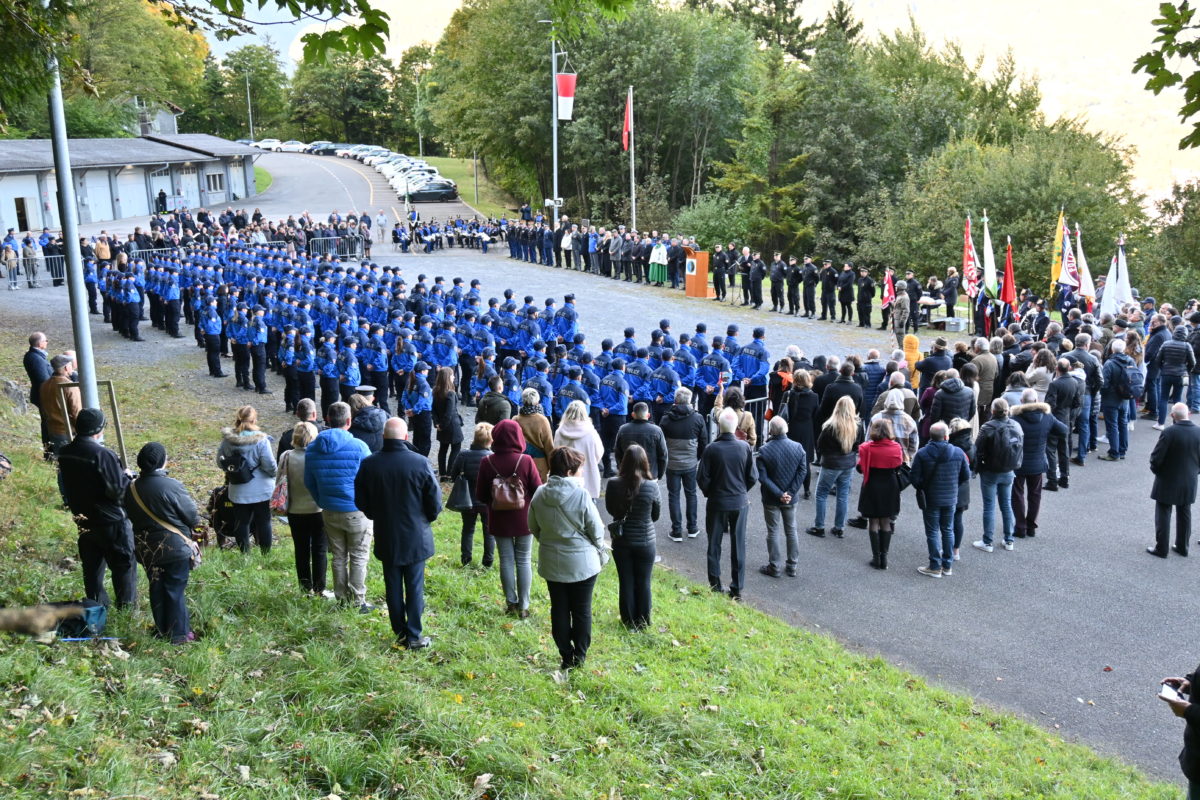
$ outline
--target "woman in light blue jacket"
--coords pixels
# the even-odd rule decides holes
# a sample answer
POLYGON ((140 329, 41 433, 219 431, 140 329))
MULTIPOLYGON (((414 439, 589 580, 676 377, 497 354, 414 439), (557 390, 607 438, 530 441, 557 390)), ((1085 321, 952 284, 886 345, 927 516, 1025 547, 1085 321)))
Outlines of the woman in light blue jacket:
POLYGON ((223 430, 223 438, 217 452, 217 463, 225 474, 230 500, 234 507, 235 536, 242 553, 250 552, 250 537, 252 532, 264 555, 270 550, 272 542, 271 518, 269 502, 274 489, 274 479, 277 469, 271 437, 257 429, 257 411, 250 405, 239 409, 234 427, 223 430))
POLYGON ((573 449, 564 447, 554 450, 550 457, 550 476, 548 482, 537 489, 530 502, 527 526, 539 543, 539 575, 546 580, 550 597, 552 634, 561 656, 561 670, 582 666, 591 642, 591 604, 596 577, 608 559, 602 520, 579 475, 583 464, 583 456, 573 449))

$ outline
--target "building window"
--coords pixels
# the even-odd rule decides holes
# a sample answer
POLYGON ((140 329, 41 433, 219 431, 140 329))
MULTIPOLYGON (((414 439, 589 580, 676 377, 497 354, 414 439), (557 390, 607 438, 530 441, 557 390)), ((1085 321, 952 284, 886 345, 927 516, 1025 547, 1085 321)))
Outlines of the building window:
POLYGON ((205 173, 206 185, 206 191, 210 193, 221 193, 225 191, 224 173, 205 173))
POLYGON ((170 174, 170 170, 169 167, 162 167, 151 172, 150 175, 151 178, 168 178, 170 174))

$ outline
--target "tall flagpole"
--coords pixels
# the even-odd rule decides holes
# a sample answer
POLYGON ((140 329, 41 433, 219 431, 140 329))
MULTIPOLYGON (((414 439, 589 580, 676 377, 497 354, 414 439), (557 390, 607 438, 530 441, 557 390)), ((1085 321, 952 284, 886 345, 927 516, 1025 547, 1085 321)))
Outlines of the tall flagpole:
POLYGON ((557 52, 555 34, 552 26, 551 30, 552 80, 552 167, 553 172, 552 185, 552 213, 553 219, 552 230, 556 230, 559 226, 558 197, 558 117, 557 52))
POLYGON ((631 84, 628 91, 629 123, 629 139, 631 208, 631 230, 637 230, 637 216, 635 170, 635 146, 633 100, 633 88, 631 84))

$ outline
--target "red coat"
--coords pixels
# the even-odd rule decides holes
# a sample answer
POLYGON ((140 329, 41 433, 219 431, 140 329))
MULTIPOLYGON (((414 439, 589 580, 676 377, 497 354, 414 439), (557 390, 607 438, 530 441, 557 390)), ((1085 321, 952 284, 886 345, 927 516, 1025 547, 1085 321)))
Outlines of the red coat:
POLYGON ((524 454, 526 444, 520 424, 513 420, 502 420, 493 429, 492 454, 484 458, 480 463, 476 487, 476 499, 485 506, 488 517, 488 533, 498 537, 514 537, 530 535, 527 521, 529 505, 535 490, 543 483, 532 458, 524 454), (522 509, 501 511, 491 508, 493 478, 511 476, 515 472, 524 484, 525 492, 525 505, 522 509))

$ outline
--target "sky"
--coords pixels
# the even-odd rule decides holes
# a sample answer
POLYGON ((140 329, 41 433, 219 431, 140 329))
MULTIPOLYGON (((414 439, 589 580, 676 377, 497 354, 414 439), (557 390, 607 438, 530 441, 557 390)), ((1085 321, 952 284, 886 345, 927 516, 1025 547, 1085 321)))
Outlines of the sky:
MULTIPOLYGON (((1146 76, 1130 72, 1135 59, 1149 48, 1155 34, 1152 23, 1159 0, 898 0, 851 0, 856 17, 864 21, 868 36, 908 26, 910 14, 934 45, 950 40, 958 42, 969 57, 984 56, 986 71, 1010 48, 1021 72, 1038 78, 1043 96, 1043 109, 1050 120, 1061 116, 1082 118, 1091 129, 1114 134, 1136 149, 1134 169, 1137 187, 1153 197, 1167 194, 1173 181, 1200 177, 1200 150, 1178 151, 1177 142, 1188 130, 1177 118, 1182 93, 1168 90, 1158 97, 1143 89, 1146 76)), ((436 42, 457 6, 459 0, 376 0, 376 5, 391 14, 392 28, 389 56, 396 58, 407 48, 423 41, 436 42)), ((323 25, 310 23, 263 27, 279 48, 296 60, 301 54, 300 35, 323 25)), ((822 18, 835 0, 804 0, 805 17, 814 20, 822 18)), ((253 41, 244 37, 213 46, 218 54, 253 41)))

